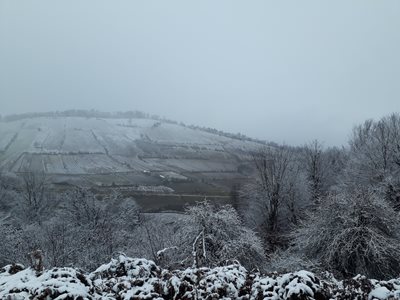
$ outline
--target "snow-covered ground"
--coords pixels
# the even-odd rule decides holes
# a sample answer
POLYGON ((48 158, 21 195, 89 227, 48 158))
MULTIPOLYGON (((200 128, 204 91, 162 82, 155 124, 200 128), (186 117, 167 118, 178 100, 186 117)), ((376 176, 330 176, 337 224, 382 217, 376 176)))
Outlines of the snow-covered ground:
POLYGON ((236 172, 238 167, 238 157, 242 157, 247 150, 258 148, 261 144, 245 140, 240 140, 176 124, 149 119, 111 119, 72 117, 36 117, 7 122, 0 122, 0 168, 13 172, 29 171, 44 171, 50 174, 97 174, 113 172, 143 172, 144 170, 176 173, 175 179, 185 179, 185 174, 181 178, 182 172, 236 172))
POLYGON ((205 299, 231 299, 250 300, 267 299, 271 300, 288 299, 366 299, 371 300, 400 299, 400 279, 385 281, 370 280, 360 275, 351 279, 340 281, 328 276, 329 279, 321 279, 311 272, 301 271, 284 274, 273 273, 265 275, 255 272, 250 272, 238 264, 233 264, 212 268, 206 268, 178 270, 171 271, 162 269, 153 262, 145 259, 135 259, 120 255, 108 263, 101 266, 91 273, 86 273, 78 269, 62 267, 38 272, 30 268, 25 268, 20 265, 8 265, 0 270, 0 299, 58 299, 107 300, 116 299, 205 299))

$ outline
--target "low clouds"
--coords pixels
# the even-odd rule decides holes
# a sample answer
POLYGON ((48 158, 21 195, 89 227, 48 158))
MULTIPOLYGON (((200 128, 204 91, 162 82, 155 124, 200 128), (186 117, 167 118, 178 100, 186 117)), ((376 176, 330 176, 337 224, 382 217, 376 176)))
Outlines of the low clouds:
POLYGON ((378 118, 385 114, 398 110, 400 69, 399 1, 338 1, 332 2, 306 1, 289 3, 262 1, 247 2, 237 1, 170 1, 166 2, 146 1, 128 1, 110 2, 94 1, 51 1, 29 2, 1 1, 0 6, 0 101, 3 114, 32 111, 64 110, 72 108, 95 109, 109 111, 137 109, 185 122, 208 126, 274 141, 298 144, 317 138, 329 145, 345 143, 351 127, 367 118, 378 118))

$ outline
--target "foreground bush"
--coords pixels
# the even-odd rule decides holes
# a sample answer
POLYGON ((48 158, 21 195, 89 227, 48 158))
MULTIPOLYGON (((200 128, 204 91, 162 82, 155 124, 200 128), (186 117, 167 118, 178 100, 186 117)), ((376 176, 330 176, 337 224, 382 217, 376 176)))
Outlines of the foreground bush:
POLYGON ((101 266, 92 273, 86 274, 79 270, 72 268, 55 268, 41 272, 18 265, 8 265, 0 270, 0 298, 9 300, 32 299, 96 300, 129 299, 135 300, 148 299, 202 299, 206 300, 217 299, 238 299, 242 300, 251 299, 257 300, 262 299, 367 299, 400 299, 400 279, 385 281, 370 280, 360 276, 344 281, 336 281, 333 277, 322 280, 310 272, 302 271, 284 274, 273 273, 266 275, 262 275, 256 272, 249 272, 238 264, 211 268, 204 268, 170 271, 161 269, 154 262, 143 259, 133 259, 122 255, 107 264, 101 266))
POLYGON ((397 212, 383 201, 376 192, 363 189, 355 189, 353 190, 330 195, 321 204, 294 236, 294 246, 292 250, 296 256, 302 256, 318 262, 327 269, 334 271, 340 276, 346 278, 361 274, 380 279, 398 276, 400 269, 400 225, 397 212))

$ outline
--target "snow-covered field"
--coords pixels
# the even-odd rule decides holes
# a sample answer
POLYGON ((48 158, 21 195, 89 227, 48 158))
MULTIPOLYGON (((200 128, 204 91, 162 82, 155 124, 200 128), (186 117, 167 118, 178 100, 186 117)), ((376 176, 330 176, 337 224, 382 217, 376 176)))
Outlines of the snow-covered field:
POLYGON ((244 140, 239 140, 180 125, 149 119, 111 119, 72 117, 36 117, 7 122, 0 122, 0 169, 13 172, 34 171, 43 171, 49 174, 100 174, 124 172, 163 172, 171 178, 184 180, 187 176, 181 174, 187 172, 236 172, 238 168, 238 157, 243 155, 244 151, 260 147, 260 144, 244 140))
POLYGON ((135 299, 139 300, 150 299, 178 299, 182 300, 197 299, 201 300, 222 299, 254 300, 265 299, 273 300, 298 299, 310 300, 325 299, 366 299, 371 300, 400 299, 400 279, 394 279, 387 281, 370 280, 362 276, 358 276, 352 279, 340 281, 328 276, 323 279, 310 272, 302 271, 284 274, 273 273, 265 275, 257 272, 250 272, 236 263, 213 268, 191 268, 171 271, 162 269, 152 261, 144 259, 135 259, 121 255, 89 273, 70 267, 60 267, 49 270, 39 271, 19 265, 9 265, 0 269, 0 299, 75 299, 90 300, 135 299))

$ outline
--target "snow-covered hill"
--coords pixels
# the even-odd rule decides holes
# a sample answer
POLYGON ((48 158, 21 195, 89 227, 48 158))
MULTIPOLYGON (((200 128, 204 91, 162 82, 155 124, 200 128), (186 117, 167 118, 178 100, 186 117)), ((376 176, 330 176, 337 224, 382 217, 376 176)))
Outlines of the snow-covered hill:
MULTIPOLYGON (((220 134, 160 120, 141 118, 108 118, 55 116, 57 117, 34 117, 0 122, 0 170, 16 173, 30 171, 37 171, 55 175, 96 175, 119 174, 121 178, 125 176, 135 176, 137 182, 146 181, 145 175, 156 174, 160 179, 173 180, 184 180, 192 177, 192 175, 210 177, 239 176, 240 170, 243 164, 248 158, 248 151, 261 146, 261 144, 253 141, 228 137, 220 134)), ((125 181, 132 181, 132 177, 125 181)))

